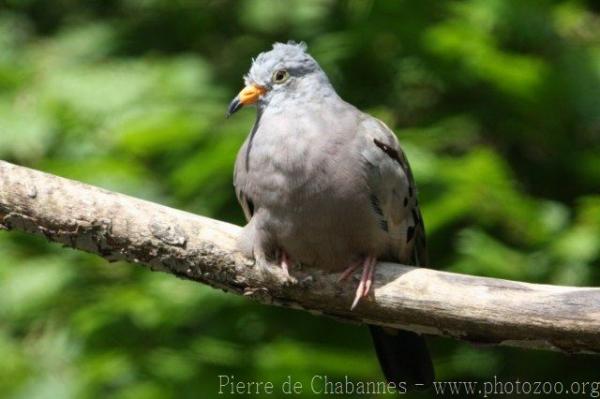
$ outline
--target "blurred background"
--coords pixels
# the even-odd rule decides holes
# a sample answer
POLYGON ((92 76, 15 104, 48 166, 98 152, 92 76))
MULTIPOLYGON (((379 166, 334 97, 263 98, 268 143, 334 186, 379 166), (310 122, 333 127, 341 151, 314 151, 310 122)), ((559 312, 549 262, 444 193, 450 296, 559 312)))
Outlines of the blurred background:
MULTIPOLYGON (((304 40, 343 98, 384 120, 394 129, 408 155, 415 174, 427 228, 432 264, 451 271, 550 284, 600 285, 600 3, 590 0, 547 1, 495 0, 443 1, 280 1, 54 0, 0 0, 0 158, 5 160, 237 224, 244 223, 232 189, 233 160, 256 115, 251 109, 224 120, 227 103, 239 90, 251 59, 276 41, 304 40)), ((0 398, 208 398, 217 396, 219 374, 234 375, 236 380, 282 381, 289 375, 307 385, 314 374, 365 381, 381 378, 366 329, 338 323, 297 311, 265 306, 200 285, 128 265, 115 264, 25 235, 0 231, 0 398)), ((440 338, 430 340, 440 380, 516 379, 563 381, 599 379, 600 358, 495 347, 479 347, 440 338)))

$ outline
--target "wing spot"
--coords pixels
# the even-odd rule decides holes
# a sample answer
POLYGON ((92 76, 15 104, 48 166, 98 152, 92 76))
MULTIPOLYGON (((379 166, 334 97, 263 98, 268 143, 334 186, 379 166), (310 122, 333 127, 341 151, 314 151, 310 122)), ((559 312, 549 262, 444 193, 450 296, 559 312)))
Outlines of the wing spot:
POLYGON ((406 241, 407 243, 411 241, 414 236, 415 232, 415 226, 410 226, 407 228, 406 237, 406 241))
POLYGON ((420 219, 415 207, 411 211, 415 224, 420 224, 420 219))
POLYGON ((381 229, 385 231, 385 232, 389 232, 389 228, 388 223, 386 220, 382 219, 381 221, 380 219, 380 225, 381 229))
POLYGON ((390 146, 376 139, 373 139, 374 143, 383 151, 389 156, 397 162, 403 167, 403 165, 399 155, 398 151, 394 149, 390 146))
POLYGON ((383 216, 383 212, 380 206, 378 198, 373 194, 371 194, 370 197, 371 204, 374 210, 378 215, 383 216))
POLYGON ((387 232, 389 231, 389 228, 387 220, 386 221, 378 199, 376 195, 371 193, 370 197, 370 201, 373 209, 375 213, 376 213, 382 218, 379 220, 379 224, 381 228, 381 229, 387 232))

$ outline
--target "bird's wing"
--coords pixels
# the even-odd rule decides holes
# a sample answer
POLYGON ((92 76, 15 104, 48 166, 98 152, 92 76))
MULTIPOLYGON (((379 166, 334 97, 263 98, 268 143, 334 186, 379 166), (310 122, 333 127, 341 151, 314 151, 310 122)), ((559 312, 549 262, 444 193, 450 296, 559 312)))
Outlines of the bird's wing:
POLYGON ((375 213, 380 219, 380 226, 385 229, 397 245, 397 261, 423 266, 428 265, 424 224, 419 207, 416 187, 409 163, 396 137, 384 123, 372 117, 366 115, 359 127, 359 135, 361 142, 361 155, 365 162, 365 174, 370 192, 370 202, 375 213))
MULTIPOLYGON (((370 201, 375 214, 381 218, 380 226, 385 227, 394 248, 396 260, 403 263, 424 266, 428 264, 425 242, 425 230, 418 204, 416 188, 410 167, 397 139, 387 126, 380 121, 366 115, 359 129, 359 137, 361 152, 364 162, 365 175, 370 193, 370 201)), ((411 332, 369 325, 378 358, 387 380, 398 383, 407 382, 412 385, 416 383, 429 385, 434 378, 434 370, 424 337, 411 332)))
POLYGON ((236 196, 241 206, 247 221, 249 221, 253 215, 255 210, 253 201, 244 190, 246 186, 247 176, 245 165, 246 161, 248 141, 247 139, 240 149, 238 153, 234 169, 234 176, 233 180, 236 196))

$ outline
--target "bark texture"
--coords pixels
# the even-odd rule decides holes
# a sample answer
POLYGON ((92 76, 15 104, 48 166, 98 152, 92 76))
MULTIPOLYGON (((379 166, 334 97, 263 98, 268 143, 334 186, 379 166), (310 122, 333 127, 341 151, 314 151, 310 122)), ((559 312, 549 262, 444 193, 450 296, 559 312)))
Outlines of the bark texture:
POLYGON ((349 311, 358 274, 350 282, 338 283, 338 274, 325 274, 313 269, 293 269, 294 281, 287 280, 278 268, 261 269, 235 251, 235 241, 241 227, 192 214, 0 161, 0 227, 41 235, 52 241, 97 254, 111 261, 124 260, 256 299, 263 303, 284 306, 349 321, 401 328, 427 334, 445 336, 477 343, 507 345, 557 350, 572 353, 600 353, 600 288, 552 286, 464 275, 387 263, 378 264, 373 294, 367 298, 353 311, 349 311))

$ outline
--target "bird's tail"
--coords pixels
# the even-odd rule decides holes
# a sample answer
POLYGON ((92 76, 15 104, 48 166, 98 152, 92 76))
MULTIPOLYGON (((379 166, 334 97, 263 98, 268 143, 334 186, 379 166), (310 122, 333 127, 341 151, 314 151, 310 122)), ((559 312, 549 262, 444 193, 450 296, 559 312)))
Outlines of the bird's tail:
POLYGON ((393 382, 398 386, 403 382, 407 383, 407 387, 426 388, 430 386, 434 379, 434 369, 424 337, 412 332, 369 325, 370 332, 373 340, 376 353, 383 372, 388 382, 393 382))

